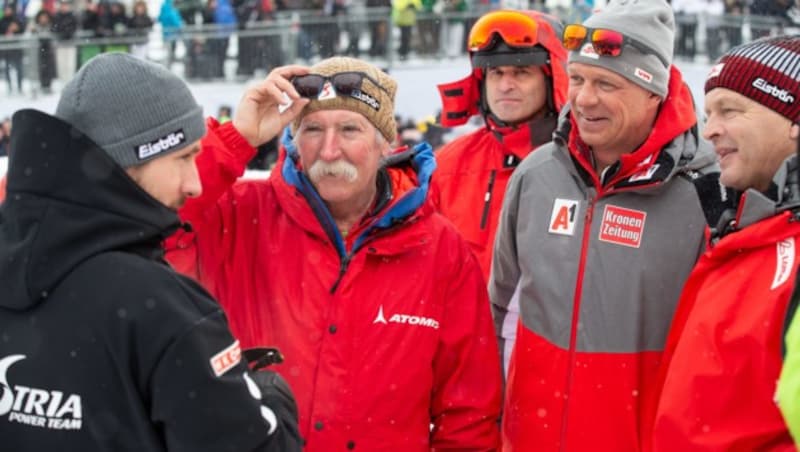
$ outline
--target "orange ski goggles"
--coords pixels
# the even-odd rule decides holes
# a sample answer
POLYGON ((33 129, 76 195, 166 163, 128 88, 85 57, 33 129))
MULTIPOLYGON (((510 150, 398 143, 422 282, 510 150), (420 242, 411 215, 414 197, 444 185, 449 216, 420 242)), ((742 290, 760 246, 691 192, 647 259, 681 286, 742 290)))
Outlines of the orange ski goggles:
POLYGON ((495 34, 499 35, 507 45, 514 47, 532 47, 538 44, 538 33, 539 25, 533 18, 520 12, 509 10, 500 10, 482 16, 473 26, 468 37, 468 48, 470 52, 481 51, 493 43, 493 38, 495 34))
POLYGON ((621 33, 617 31, 605 29, 596 29, 588 28, 580 24, 570 24, 565 27, 562 36, 562 44, 567 50, 574 51, 578 51, 587 39, 592 45, 594 50, 598 55, 610 57, 619 57, 622 53, 622 48, 626 45, 630 45, 645 54, 655 55, 664 66, 669 69, 669 63, 653 49, 645 44, 621 33))

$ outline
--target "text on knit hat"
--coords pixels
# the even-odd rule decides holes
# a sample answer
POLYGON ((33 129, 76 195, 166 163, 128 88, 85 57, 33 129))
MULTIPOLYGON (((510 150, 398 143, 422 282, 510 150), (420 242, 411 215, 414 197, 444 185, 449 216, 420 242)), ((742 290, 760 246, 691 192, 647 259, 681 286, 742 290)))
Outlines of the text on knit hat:
POLYGON ((775 111, 795 123, 800 122, 800 94, 798 86, 800 82, 800 36, 780 36, 761 39, 733 48, 720 57, 708 74, 705 85, 705 93, 719 87, 727 88, 745 96, 775 111))
POLYGON ((374 125, 390 144, 396 138, 397 128, 394 116, 394 101, 398 83, 387 74, 378 68, 361 60, 347 57, 333 57, 321 61, 310 68, 309 73, 327 76, 347 72, 360 72, 368 75, 362 81, 362 85, 360 90, 349 95, 341 95, 334 93, 314 99, 305 106, 292 125, 292 132, 295 133, 303 118, 310 113, 321 110, 348 110, 361 114, 374 125), (373 81, 377 82, 381 86, 375 86, 373 81))
POLYGON ((96 56, 86 63, 64 87, 54 115, 67 122, 102 148, 123 168, 139 165, 156 158, 182 149, 202 138, 206 131, 202 109, 197 103, 185 82, 162 66, 123 53, 109 53, 96 56))

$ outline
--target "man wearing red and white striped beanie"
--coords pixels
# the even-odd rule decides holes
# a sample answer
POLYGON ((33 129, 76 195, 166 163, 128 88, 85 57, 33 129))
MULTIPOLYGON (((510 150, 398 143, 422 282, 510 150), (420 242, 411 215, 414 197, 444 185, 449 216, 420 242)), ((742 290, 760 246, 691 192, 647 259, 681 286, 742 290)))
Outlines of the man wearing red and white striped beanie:
POLYGON ((728 88, 749 98, 784 116, 796 124, 800 118, 800 36, 777 36, 748 43, 732 49, 722 56, 712 68, 705 83, 705 94, 716 88, 728 88))
MULTIPOLYGON (((800 260, 800 222, 796 221, 800 199, 797 149, 800 132, 800 36, 781 36, 755 41, 730 50, 718 60, 705 81, 705 110, 707 121, 702 135, 712 142, 721 166, 720 182, 739 193, 738 204, 710 233, 711 241, 685 283, 668 338, 660 373, 662 379, 653 426, 652 451, 749 450, 795 450, 794 444, 774 397, 782 363, 783 325, 800 260)), ((797 393, 792 393, 781 401, 781 408, 797 408, 797 393)))
POLYGON ((795 149, 800 117, 800 36, 779 36, 755 41, 733 48, 721 57, 710 71, 705 83, 707 123, 704 136, 713 143, 721 165, 721 182, 726 186, 742 191, 752 188, 762 191, 767 190, 779 166, 795 149), (715 121, 713 114, 719 109, 720 113, 715 121), (767 108, 763 113, 758 107, 767 108))

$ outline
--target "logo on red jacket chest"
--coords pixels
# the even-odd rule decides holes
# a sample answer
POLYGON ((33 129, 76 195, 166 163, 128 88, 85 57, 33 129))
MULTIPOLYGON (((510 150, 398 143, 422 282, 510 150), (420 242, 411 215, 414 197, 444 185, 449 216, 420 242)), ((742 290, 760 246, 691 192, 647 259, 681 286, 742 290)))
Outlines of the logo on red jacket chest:
POLYGON ((606 205, 603 212, 599 240, 607 242, 635 248, 639 248, 644 230, 646 218, 646 212, 609 205, 606 205))
POLYGON ((795 244, 793 236, 776 243, 776 268, 772 284, 770 289, 772 290, 780 286, 787 281, 793 272, 795 256, 795 244))
POLYGON ((387 318, 384 312, 383 306, 381 305, 377 314, 372 324, 380 323, 385 324, 393 323, 420 326, 435 329, 439 329, 439 321, 432 318, 398 313, 392 314, 387 318))

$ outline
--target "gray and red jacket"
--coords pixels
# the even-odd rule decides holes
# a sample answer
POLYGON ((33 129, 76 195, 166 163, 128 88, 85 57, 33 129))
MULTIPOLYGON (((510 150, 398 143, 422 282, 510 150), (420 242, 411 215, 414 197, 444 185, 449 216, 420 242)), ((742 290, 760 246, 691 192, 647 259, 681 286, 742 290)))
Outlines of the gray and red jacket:
POLYGON ((567 450, 634 451, 639 450, 642 414, 652 388, 670 322, 683 284, 703 248, 705 224, 716 220, 717 211, 703 206, 721 206, 722 193, 713 152, 698 141, 692 96, 673 67, 669 92, 646 143, 598 175, 567 111, 562 116, 554 141, 543 146, 523 161, 512 176, 501 213, 489 287, 501 350, 510 356, 502 429, 503 450, 567 450), (514 345, 505 342, 509 333, 517 333, 514 345), (508 315, 514 304, 518 304, 520 316, 508 315))

